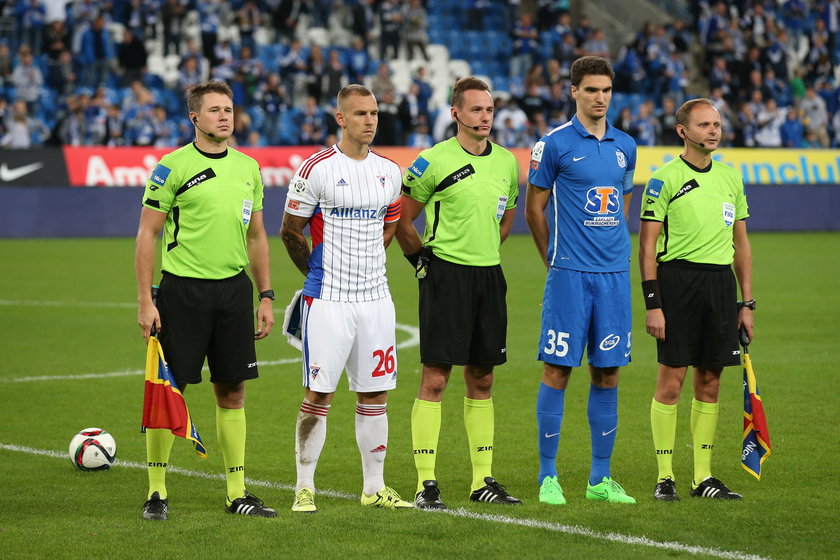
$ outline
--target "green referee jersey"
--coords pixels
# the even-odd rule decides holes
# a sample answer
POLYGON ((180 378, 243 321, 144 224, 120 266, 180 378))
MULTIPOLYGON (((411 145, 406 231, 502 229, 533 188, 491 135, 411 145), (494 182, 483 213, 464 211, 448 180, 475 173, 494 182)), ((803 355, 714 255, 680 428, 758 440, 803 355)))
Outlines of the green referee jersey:
POLYGON ((488 147, 484 154, 478 156, 468 153, 454 137, 421 152, 418 157, 406 171, 403 182, 403 193, 424 204, 426 225, 423 241, 424 245, 431 247, 437 256, 453 263, 475 266, 492 266, 500 263, 500 221, 505 211, 516 207, 518 192, 518 165, 512 153, 498 145, 488 142, 488 147))
POLYGON ((259 167, 255 160, 229 147, 220 157, 201 152, 191 143, 164 156, 154 169, 146 185, 143 201, 143 206, 167 213, 162 244, 162 270, 180 276, 205 279, 222 279, 237 275, 248 263, 246 236, 252 213, 263 209, 263 185, 259 167))
POLYGON ((732 167, 714 160, 707 169, 699 169, 679 158, 672 160, 655 171, 646 185, 641 211, 641 219, 662 222, 663 226, 657 242, 657 262, 664 262, 679 259, 697 263, 728 265, 732 263, 734 255, 733 236, 733 223, 749 216, 742 176, 732 167))

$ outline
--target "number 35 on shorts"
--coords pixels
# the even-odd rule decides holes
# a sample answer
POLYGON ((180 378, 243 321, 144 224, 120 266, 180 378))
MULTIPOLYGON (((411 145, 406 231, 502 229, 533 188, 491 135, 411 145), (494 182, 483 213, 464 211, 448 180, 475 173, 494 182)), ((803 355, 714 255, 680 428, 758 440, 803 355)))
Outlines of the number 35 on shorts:
POLYGON ((390 346, 387 350, 375 350, 372 355, 377 362, 371 376, 375 378, 384 376, 387 374, 393 374, 396 369, 396 357, 394 351, 394 346, 390 346))
POLYGON ((567 355, 569 350, 568 339, 571 333, 565 332, 557 332, 550 328, 546 333, 547 340, 542 352, 548 355, 554 355, 558 357, 563 357, 567 355))

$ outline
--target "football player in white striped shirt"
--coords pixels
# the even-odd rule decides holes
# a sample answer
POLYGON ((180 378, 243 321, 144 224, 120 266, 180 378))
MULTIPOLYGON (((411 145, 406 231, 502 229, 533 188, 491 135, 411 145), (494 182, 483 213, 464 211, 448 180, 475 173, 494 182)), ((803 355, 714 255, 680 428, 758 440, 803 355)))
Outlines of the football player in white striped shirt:
POLYGON ((393 238, 400 215, 401 171, 396 163, 370 150, 378 122, 378 105, 371 91, 364 86, 352 84, 338 93, 336 119, 343 132, 339 143, 310 157, 300 166, 289 187, 281 235, 290 257, 306 278, 303 289, 302 322, 304 400, 296 422, 296 449, 297 483, 293 511, 314 513, 314 472, 326 438, 326 417, 342 371, 347 370, 350 390, 357 393, 355 424, 357 443, 361 454, 364 480, 361 504, 392 509, 414 507, 384 483, 384 460, 387 448, 388 426, 386 411, 387 391, 396 387, 397 367, 395 336, 395 313, 385 275, 385 249, 393 238), (302 230, 309 224, 312 241, 311 250, 302 230))

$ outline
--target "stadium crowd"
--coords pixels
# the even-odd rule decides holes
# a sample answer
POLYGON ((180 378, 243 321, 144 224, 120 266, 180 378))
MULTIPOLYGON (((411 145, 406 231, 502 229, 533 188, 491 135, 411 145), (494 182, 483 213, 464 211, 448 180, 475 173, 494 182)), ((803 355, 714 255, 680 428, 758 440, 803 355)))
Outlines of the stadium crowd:
POLYGON ((688 2, 693 17, 663 25, 645 24, 625 46, 609 45, 603 29, 594 28, 585 16, 572 21, 568 0, 538 0, 533 14, 515 0, 0 0, 0 145, 9 149, 46 145, 173 146, 189 142, 194 130, 185 117, 184 90, 206 78, 223 79, 234 89, 236 108, 236 146, 329 144, 335 141, 334 105, 336 92, 349 82, 365 83, 373 89, 381 109, 376 144, 427 147, 448 135, 451 121, 437 89, 450 87, 430 81, 430 45, 445 45, 451 58, 468 60, 470 73, 488 77, 498 98, 494 138, 505 147, 531 147, 546 131, 568 120, 575 109, 569 94, 568 69, 577 57, 594 54, 609 58, 617 71, 610 120, 642 145, 680 145, 673 126, 675 109, 688 97, 708 96, 724 117, 726 147, 840 147, 840 85, 836 70, 840 57, 840 0, 757 0, 688 2), (396 87, 393 66, 410 64, 413 72, 406 88, 396 87))

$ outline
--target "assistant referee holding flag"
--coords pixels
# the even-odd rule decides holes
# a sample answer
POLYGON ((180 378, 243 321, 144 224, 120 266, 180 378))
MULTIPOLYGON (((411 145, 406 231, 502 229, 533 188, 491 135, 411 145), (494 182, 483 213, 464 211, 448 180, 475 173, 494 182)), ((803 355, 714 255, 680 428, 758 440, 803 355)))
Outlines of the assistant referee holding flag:
MULTIPOLYGON (((217 434, 224 458, 227 492, 226 512, 251 516, 274 517, 277 513, 245 490, 244 475, 246 427, 244 407, 245 381, 258 377, 254 340, 266 337, 274 323, 270 282, 268 242, 263 223, 263 185, 258 162, 226 145, 233 132, 233 93, 224 82, 212 81, 196 85, 188 93, 189 117, 195 128, 195 141, 164 156, 147 181, 136 243, 135 263, 138 289, 138 323, 147 342, 153 325, 159 332, 159 338, 177 384, 183 392, 188 384, 201 382, 201 371, 206 356, 217 402, 216 414, 217 434), (162 228, 162 275, 156 308, 151 297, 155 240, 162 228), (252 282, 244 270, 248 264, 259 291, 258 326, 254 334, 254 299, 252 282)), ((146 433, 149 485, 149 495, 143 509, 143 519, 164 521, 169 516, 165 473, 174 436, 166 429, 149 429, 146 433)))
POLYGON ((711 475, 711 458, 719 413, 718 394, 723 367, 740 365, 739 328, 743 327, 752 339, 754 301, 752 297, 751 267, 752 261, 745 220, 749 215, 742 177, 735 169, 711 158, 722 136, 720 114, 709 99, 688 100, 676 113, 676 131, 684 140, 684 153, 654 172, 646 187, 642 206, 639 261, 646 308, 646 331, 656 339, 659 368, 656 390, 651 407, 651 423, 658 468, 658 480, 654 493, 655 500, 678 501, 672 465, 676 425, 677 404, 688 367, 694 366, 691 424, 694 454, 694 477, 689 496, 732 500, 742 498, 711 475), (743 301, 737 302, 736 276, 743 301))

